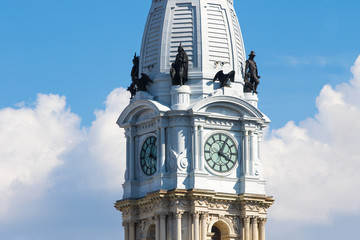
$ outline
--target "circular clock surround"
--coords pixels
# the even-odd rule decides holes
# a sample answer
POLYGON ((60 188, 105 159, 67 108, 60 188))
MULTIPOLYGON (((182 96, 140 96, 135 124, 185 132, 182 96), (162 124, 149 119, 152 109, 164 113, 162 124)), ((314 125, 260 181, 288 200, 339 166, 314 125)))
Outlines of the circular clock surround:
POLYGON ((232 170, 236 165, 238 157, 237 149, 236 145, 234 141, 231 137, 226 134, 220 133, 215 133, 210 136, 207 139, 204 146, 204 154, 205 160, 208 166, 213 170, 218 173, 226 173, 232 170))
POLYGON ((141 149, 140 154, 140 165, 143 172, 148 176, 152 176, 157 170, 157 154, 156 137, 152 136, 149 136, 144 142, 141 149))

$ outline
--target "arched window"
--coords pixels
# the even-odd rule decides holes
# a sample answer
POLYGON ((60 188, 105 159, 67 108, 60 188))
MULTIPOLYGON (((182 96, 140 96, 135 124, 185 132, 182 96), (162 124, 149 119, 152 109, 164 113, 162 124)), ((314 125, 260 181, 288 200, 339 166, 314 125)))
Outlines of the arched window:
POLYGON ((220 229, 215 226, 213 226, 211 230, 212 234, 213 232, 214 234, 211 239, 214 240, 221 240, 221 233, 220 229))
POLYGON ((155 230, 156 232, 155 227, 155 225, 154 224, 152 225, 148 228, 147 238, 145 239, 150 240, 155 240, 155 230))

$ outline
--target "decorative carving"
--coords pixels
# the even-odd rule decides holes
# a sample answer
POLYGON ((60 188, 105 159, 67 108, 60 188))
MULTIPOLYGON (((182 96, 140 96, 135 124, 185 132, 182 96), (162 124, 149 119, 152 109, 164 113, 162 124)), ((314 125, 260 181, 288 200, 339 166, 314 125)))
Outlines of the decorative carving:
POLYGON ((255 55, 256 56, 254 51, 251 51, 249 58, 246 62, 245 69, 245 81, 244 92, 252 92, 257 94, 257 86, 259 85, 260 81, 259 82, 260 76, 258 75, 258 71, 256 63, 254 60, 255 55), (250 81, 248 80, 249 78, 250 80, 250 81))
POLYGON ((208 229, 209 227, 209 225, 213 222, 215 222, 219 220, 219 217, 212 215, 209 217, 208 218, 206 222, 207 226, 208 229))
POLYGON ((201 212, 200 215, 201 213, 200 218, 202 220, 206 219, 207 220, 209 216, 209 213, 207 212, 201 212))
POLYGON ((131 72, 131 76, 132 82, 130 86, 129 86, 127 90, 130 91, 131 95, 131 98, 129 99, 133 99, 136 94, 137 91, 143 91, 147 92, 147 86, 149 83, 153 83, 149 76, 143 73, 141 73, 141 78, 137 77, 139 76, 139 57, 135 54, 133 60, 133 66, 131 72))
POLYGON ((171 164, 170 166, 172 171, 174 171, 176 170, 176 166, 179 170, 183 171, 187 169, 189 165, 189 162, 186 156, 187 156, 187 147, 184 151, 179 154, 178 154, 173 150, 172 149, 170 150, 171 158, 171 164))
POLYGON ((130 100, 131 99, 133 99, 136 94, 137 90, 136 85, 133 81, 131 84, 127 89, 127 92, 128 90, 131 94, 130 100))
POLYGON ((129 99, 134 99, 132 98, 136 95, 137 87, 135 83, 136 79, 138 78, 139 72, 139 58, 140 57, 136 56, 136 52, 133 59, 133 66, 131 72, 131 76, 132 82, 130 86, 129 86, 127 90, 130 91, 131 95, 131 98, 129 99))
POLYGON ((226 126, 230 127, 235 125, 234 122, 228 121, 212 120, 208 119, 207 118, 206 123, 209 124, 220 126, 226 126))
POLYGON ((141 237, 146 237, 145 231, 146 229, 148 219, 144 219, 139 222, 139 226, 141 230, 140 233, 141 237))
POLYGON ((169 119, 169 122, 174 123, 179 122, 183 123, 189 121, 189 118, 187 117, 173 117, 169 119))
POLYGON ((247 93, 251 93, 253 90, 253 86, 246 77, 244 80, 244 92, 247 93))
POLYGON ((179 162, 179 167, 183 169, 187 169, 189 165, 188 159, 186 158, 182 158, 179 162))
POLYGON ((181 219, 184 212, 182 211, 177 211, 176 213, 176 217, 177 219, 181 219))
POLYGON ((233 222, 234 230, 236 233, 236 234, 240 235, 241 233, 240 220, 241 219, 237 216, 233 218, 233 222))
POLYGON ((139 72, 139 56, 136 55, 136 52, 133 59, 133 66, 131 72, 132 83, 133 81, 134 83, 134 79, 138 78, 139 72))
POLYGON ((210 230, 212 225, 219 221, 225 222, 230 228, 231 234, 241 235, 243 224, 258 223, 260 227, 264 226, 266 221, 266 209, 271 205, 271 201, 264 202, 260 199, 250 197, 247 199, 239 199, 235 202, 234 199, 223 199, 196 192, 183 195, 185 192, 170 191, 168 196, 166 193, 149 197, 146 201, 140 200, 136 200, 129 202, 125 202, 121 209, 124 221, 137 220, 138 230, 142 232, 147 232, 148 227, 155 222, 151 220, 154 216, 159 217, 163 214, 173 214, 175 220, 181 218, 183 213, 192 214, 192 219, 200 219, 210 230))
POLYGON ((249 224, 250 222, 250 218, 251 220, 250 216, 244 216, 243 218, 244 224, 249 224))
POLYGON ((178 53, 177 55, 174 63, 172 63, 172 66, 170 70, 170 75, 172 79, 172 84, 175 85, 183 85, 187 82, 188 78, 188 57, 186 53, 180 43, 179 47, 178 48, 178 53))
POLYGON ((147 92, 148 90, 147 91, 147 86, 149 83, 153 83, 153 82, 148 75, 147 75, 143 73, 141 73, 141 77, 142 76, 139 80, 139 78, 135 78, 134 80, 134 84, 135 83, 137 87, 137 91, 143 91, 147 92))
POLYGON ((259 213, 267 213, 267 209, 264 207, 260 207, 259 209, 259 213))
POLYGON ((264 226, 266 224, 267 220, 266 218, 260 218, 259 220, 260 226, 264 226))
POLYGON ((235 76, 235 71, 232 71, 227 74, 225 74, 224 75, 223 70, 220 70, 215 76, 213 80, 213 82, 218 81, 220 81, 220 88, 225 87, 230 87, 230 82, 234 82, 235 76))

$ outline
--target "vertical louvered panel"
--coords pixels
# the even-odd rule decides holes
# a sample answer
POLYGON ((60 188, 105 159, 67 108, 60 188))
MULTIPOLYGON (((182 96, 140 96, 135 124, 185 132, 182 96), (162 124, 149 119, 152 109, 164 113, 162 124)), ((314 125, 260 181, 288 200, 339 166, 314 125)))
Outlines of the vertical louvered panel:
POLYGON ((196 43, 194 33, 195 25, 194 27, 195 21, 195 14, 194 9, 190 2, 185 4, 177 4, 174 11, 173 22, 171 30, 170 56, 170 61, 173 62, 175 61, 175 58, 178 52, 178 47, 181 43, 189 58, 189 67, 193 67, 197 65, 196 64, 194 58, 196 43))
POLYGON ((155 9, 151 16, 150 23, 149 28, 148 26, 146 38, 143 64, 143 68, 146 68, 150 66, 154 66, 159 60, 160 47, 161 31, 164 12, 164 9, 161 7, 155 9))
POLYGON ((224 11, 222 10, 220 5, 214 4, 208 4, 207 12, 208 28, 209 54, 209 58, 210 62, 217 62, 230 63, 229 37, 228 29, 226 26, 226 20, 224 15, 224 11))
POLYGON ((241 35, 239 23, 236 15, 232 8, 230 9, 232 20, 234 28, 236 43, 236 50, 238 58, 238 62, 242 72, 244 67, 243 64, 245 60, 243 54, 244 53, 242 36, 241 35))

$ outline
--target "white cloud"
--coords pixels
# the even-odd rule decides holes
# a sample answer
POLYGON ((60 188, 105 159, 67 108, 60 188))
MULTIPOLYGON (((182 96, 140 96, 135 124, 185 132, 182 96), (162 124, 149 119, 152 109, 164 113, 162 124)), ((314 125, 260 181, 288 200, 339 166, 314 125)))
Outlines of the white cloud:
POLYGON ((126 143, 123 129, 120 129, 116 123, 116 121, 122 111, 129 103, 129 94, 124 88, 119 88, 112 91, 107 97, 105 110, 99 110, 95 111, 96 119, 92 124, 89 133, 89 151, 97 167, 96 175, 93 179, 97 182, 92 185, 101 188, 113 189, 119 191, 122 189, 121 185, 123 182, 125 169, 126 143))
POLYGON ((360 91, 360 55, 352 68, 353 78, 350 83, 344 83, 333 88, 328 85, 323 87, 316 101, 318 112, 313 118, 306 119, 297 126, 292 122, 287 123, 284 127, 271 132, 263 147, 263 157, 268 180, 268 193, 275 196, 276 202, 272 209, 273 218, 307 222, 325 222, 331 220, 334 214, 353 213, 358 213, 360 206, 360 191, 358 191, 358 185, 360 178, 358 171, 360 167, 360 142, 358 134, 360 133, 360 91))
MULTIPOLYGON (((69 189, 73 187, 87 189, 110 191, 120 194, 122 190, 121 185, 123 181, 125 145, 123 130, 116 125, 116 121, 123 108, 128 104, 129 95, 123 88, 112 90, 105 103, 105 110, 99 110, 95 111, 96 118, 89 129, 80 127, 80 118, 66 106, 66 99, 57 95, 39 94, 35 103, 31 103, 32 107, 28 107, 24 104, 18 105, 18 108, 10 108, 0 109, 0 221, 14 219, 20 215, 24 216, 29 206, 38 207, 36 211, 40 209, 41 199, 46 198, 46 194, 64 179, 64 176, 54 176, 54 174, 63 175, 72 180, 64 187, 69 189), (62 168, 61 173, 55 171, 62 168)), ((30 211, 28 215, 35 213, 30 211)))
POLYGON ((20 199, 30 200, 39 197, 47 188, 51 186, 47 179, 52 170, 63 163, 61 155, 72 148, 83 137, 80 128, 79 130, 80 119, 67 108, 65 98, 54 95, 49 95, 39 94, 34 108, 24 107, 18 109, 6 108, 0 110, 0 215, 0 220, 13 214, 9 214, 13 208, 19 208, 20 199))

